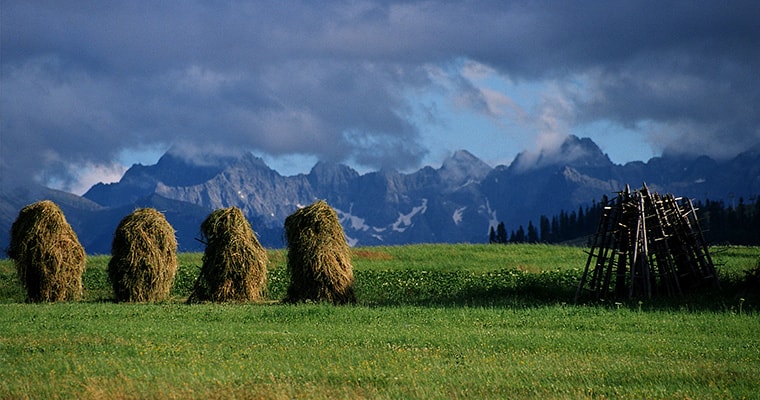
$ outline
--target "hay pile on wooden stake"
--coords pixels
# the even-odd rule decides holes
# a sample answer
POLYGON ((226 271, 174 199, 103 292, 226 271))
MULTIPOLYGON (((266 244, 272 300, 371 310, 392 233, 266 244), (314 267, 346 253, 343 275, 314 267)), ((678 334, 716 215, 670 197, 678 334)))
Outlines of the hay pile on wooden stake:
POLYGON ((237 206, 213 211, 201 225, 201 232, 206 245, 201 272, 195 283, 193 291, 188 299, 189 303, 208 301, 218 302, 239 301, 262 301, 265 297, 268 259, 266 251, 261 245, 242 211, 237 206))
POLYGON ((67 222, 61 209, 53 201, 45 200, 23 207, 11 229, 11 242, 6 254, 15 261, 18 277, 27 289, 27 301, 36 302, 79 300, 82 294, 82 277, 86 263, 86 254, 75 233, 67 222))
POLYGON ((320 200, 311 205, 301 209, 286 218, 285 227, 288 246, 288 269, 291 279, 285 302, 317 301, 328 301, 337 304, 355 303, 356 299, 353 286, 354 282, 350 253, 343 229, 336 213, 326 202, 320 200))
POLYGON ((130 302, 155 302, 167 299, 177 270, 177 243, 174 230, 161 212, 151 208, 141 208, 122 219, 115 232, 112 244, 112 257, 108 265, 108 273, 117 301, 130 302))

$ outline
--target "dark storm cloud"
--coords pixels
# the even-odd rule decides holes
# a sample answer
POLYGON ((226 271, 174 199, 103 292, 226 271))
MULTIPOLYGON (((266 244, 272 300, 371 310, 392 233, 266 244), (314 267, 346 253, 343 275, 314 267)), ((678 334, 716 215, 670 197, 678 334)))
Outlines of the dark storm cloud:
MULTIPOLYGON (((758 2, 600 2, 596 1, 522 2, 485 1, 359 2, 38 2, 6 1, 2 2, 0 121, 3 177, 35 177, 66 179, 67 166, 110 162, 124 149, 177 144, 205 149, 246 148, 274 155, 300 153, 337 161, 348 161, 371 167, 416 167, 427 150, 411 117, 408 92, 433 87, 428 66, 445 66, 462 59, 474 60, 515 81, 555 82, 572 106, 576 125, 606 119, 638 130, 662 146, 703 151, 719 139, 724 145, 715 155, 729 155, 760 141, 760 123, 755 108, 759 104, 760 30, 756 21, 760 11, 758 2)), ((486 108, 465 80, 454 86, 473 108, 486 108)))

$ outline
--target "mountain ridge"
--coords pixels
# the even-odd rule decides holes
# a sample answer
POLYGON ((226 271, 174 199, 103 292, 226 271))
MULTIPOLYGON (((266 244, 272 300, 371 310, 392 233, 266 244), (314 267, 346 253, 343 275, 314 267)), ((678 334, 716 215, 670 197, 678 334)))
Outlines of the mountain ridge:
POLYGON ((320 161, 306 174, 283 176, 250 153, 235 157, 209 157, 199 163, 168 153, 152 166, 133 165, 117 183, 95 185, 77 201, 75 195, 42 190, 36 195, 3 196, 0 200, 1 241, 6 245, 14 211, 41 197, 66 198, 64 211, 90 253, 110 253, 110 237, 119 221, 136 207, 151 206, 164 212, 176 230, 181 251, 202 251, 202 244, 196 240, 201 220, 216 208, 235 206, 243 210, 264 246, 284 247, 282 228, 284 219, 297 209, 320 199, 326 200, 337 212, 350 243, 363 246, 437 242, 486 242, 489 228, 500 221, 512 226, 538 220, 538 216, 573 210, 620 190, 627 184, 635 188, 645 182, 652 190, 700 199, 726 199, 730 196, 749 198, 760 194, 760 152, 750 150, 726 161, 718 161, 705 157, 655 157, 648 161, 614 164, 592 140, 571 135, 554 151, 522 152, 508 165, 490 166, 466 150, 455 151, 437 168, 426 166, 408 174, 389 169, 360 174, 348 165, 320 161))

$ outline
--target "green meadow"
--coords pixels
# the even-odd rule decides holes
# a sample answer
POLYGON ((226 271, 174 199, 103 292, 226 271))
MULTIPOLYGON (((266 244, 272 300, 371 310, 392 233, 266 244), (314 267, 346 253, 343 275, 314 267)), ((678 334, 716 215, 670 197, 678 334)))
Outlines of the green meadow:
POLYGON ((724 399, 757 398, 760 376, 760 294, 743 287, 744 272, 758 266, 760 247, 716 247, 711 250, 720 272, 721 289, 669 299, 648 299, 614 302, 572 301, 587 256, 581 248, 543 245, 470 245, 459 244, 360 248, 352 250, 358 305, 337 307, 323 304, 280 305, 288 284, 285 250, 270 250, 268 285, 270 301, 264 304, 184 304, 201 266, 201 254, 181 254, 171 300, 158 304, 114 304, 106 272, 109 256, 90 256, 84 277, 85 295, 80 303, 26 304, 11 261, 0 262, 0 398, 157 399, 427 398, 585 398, 724 399))

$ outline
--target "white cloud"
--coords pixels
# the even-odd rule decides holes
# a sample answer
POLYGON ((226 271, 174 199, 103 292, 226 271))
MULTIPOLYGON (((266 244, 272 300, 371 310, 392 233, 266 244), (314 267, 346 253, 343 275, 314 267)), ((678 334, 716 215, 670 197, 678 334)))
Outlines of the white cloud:
POLYGON ((757 112, 760 33, 757 2, 739 2, 727 7, 719 2, 667 2, 668 14, 646 2, 604 4, 589 0, 570 2, 405 2, 364 0, 357 2, 184 2, 180 8, 161 2, 118 2, 106 7, 71 7, 59 2, 5 2, 3 6, 0 109, 4 151, 1 166, 23 181, 38 177, 69 181, 69 165, 107 165, 124 149, 158 144, 171 146, 183 141, 203 148, 211 140, 227 148, 251 150, 275 156, 294 154, 379 167, 413 168, 441 142, 483 142, 485 150, 502 151, 487 158, 500 160, 507 146, 551 145, 559 135, 602 120, 623 128, 642 146, 677 147, 727 155, 760 143, 760 116, 757 112), (446 101, 423 108, 440 114, 423 120, 406 111, 421 106, 407 103, 409 93, 432 93, 446 101), (425 120, 457 128, 423 143, 420 132, 441 128, 425 120), (546 88, 554 82, 562 87, 561 98, 546 88), (575 94, 572 87, 579 76, 585 77, 575 94), (54 154, 50 162, 40 162, 40 154, 54 154), (657 133, 647 131, 648 121, 656 123, 657 133))
POLYGON ((127 167, 118 163, 106 164, 100 164, 87 163, 75 166, 70 170, 74 171, 74 178, 71 183, 65 184, 59 182, 57 185, 55 182, 51 185, 54 188, 64 190, 79 195, 86 193, 93 185, 100 183, 111 183, 119 181, 127 169, 127 167))

